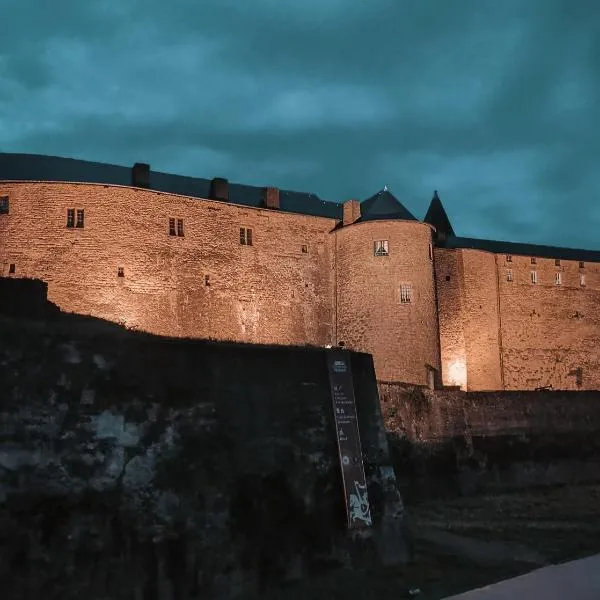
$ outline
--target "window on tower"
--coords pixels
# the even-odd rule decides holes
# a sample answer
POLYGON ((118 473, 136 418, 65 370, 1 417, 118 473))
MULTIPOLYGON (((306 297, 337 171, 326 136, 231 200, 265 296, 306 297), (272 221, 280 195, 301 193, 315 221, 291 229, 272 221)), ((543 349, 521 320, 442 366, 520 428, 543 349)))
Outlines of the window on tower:
POLYGON ((400 303, 412 303, 412 286, 409 284, 401 284, 400 289, 400 303))
POLYGON ((388 240, 374 241, 374 256, 389 256, 389 249, 388 240))

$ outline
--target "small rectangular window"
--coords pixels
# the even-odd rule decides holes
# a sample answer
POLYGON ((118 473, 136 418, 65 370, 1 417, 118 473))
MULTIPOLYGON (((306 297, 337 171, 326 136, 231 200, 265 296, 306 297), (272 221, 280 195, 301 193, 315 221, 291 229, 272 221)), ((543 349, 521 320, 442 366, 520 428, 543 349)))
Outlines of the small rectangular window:
POLYGON ((561 285, 562 281, 561 274, 562 273, 559 272, 555 273, 555 284, 557 285, 561 285))
POLYGON ((248 228, 240 228, 240 244, 243 245, 252 246, 252 229, 248 228))
POLYGON ((176 222, 174 218, 169 218, 169 235, 171 236, 175 236, 176 234, 176 226, 175 224, 176 222))
POLYGON ((76 227, 79 228, 84 228, 84 209, 77 209, 77 216, 76 227))
POLYGON ((124 277, 124 268, 122 267, 118 267, 118 274, 117 272, 118 277, 124 277))
POLYGON ((585 265, 584 261, 580 261, 579 264, 579 268, 582 269, 586 266, 585 265))
POLYGON ((580 286, 585 286, 585 276, 582 272, 580 275, 580 286))
POLYGON ((506 262, 512 262, 512 255, 506 255, 506 262))
POLYGON ((403 303, 410 303, 412 300, 412 289, 410 285, 406 284, 402 284, 400 287, 400 302, 403 303))
POLYGON ((9 214, 9 197, 7 196, 0 196, 0 214, 9 214))
POLYGON ((75 210, 73 209, 67 209, 67 228, 73 228, 75 225, 75 210))
POLYGON ((534 284, 538 283, 537 282, 537 272, 535 271, 531 271, 531 282, 534 284))
POLYGON ((308 253, 308 245, 304 244, 301 247, 302 254, 303 253, 308 253))
POLYGON ((433 260, 433 250, 431 242, 428 246, 429 252, 429 259, 432 260, 433 260))
POLYGON ((177 235, 180 237, 184 237, 184 226, 183 219, 178 219, 177 222, 177 235))
POLYGON ((207 273, 207 275, 205 275, 205 286, 210 286, 210 277, 207 273))
POLYGON ((555 266, 561 266, 561 261, 560 259, 556 259, 555 262, 555 266))
POLYGON ((506 279, 508 282, 512 282, 513 280, 513 274, 512 270, 508 270, 507 273, 506 279))
POLYGON ((389 256, 389 251, 388 240, 374 241, 374 256, 389 256))
POLYGON ((16 270, 16 265, 13 263, 12 262, 9 266, 9 274, 15 274, 16 270))
POLYGON ((531 264, 537 264, 537 260, 536 257, 531 257, 531 264))

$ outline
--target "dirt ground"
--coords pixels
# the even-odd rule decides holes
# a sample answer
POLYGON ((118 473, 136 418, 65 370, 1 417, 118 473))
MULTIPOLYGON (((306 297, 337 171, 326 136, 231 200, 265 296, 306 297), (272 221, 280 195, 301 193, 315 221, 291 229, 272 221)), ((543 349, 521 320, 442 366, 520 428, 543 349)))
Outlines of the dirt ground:
POLYGON ((600 484, 541 489, 430 502, 407 507, 416 560, 405 567, 372 572, 342 571, 283 589, 273 590, 260 597, 271 600, 371 599, 383 600, 415 597, 419 600, 435 600, 528 572, 544 565, 564 562, 600 553, 600 484))

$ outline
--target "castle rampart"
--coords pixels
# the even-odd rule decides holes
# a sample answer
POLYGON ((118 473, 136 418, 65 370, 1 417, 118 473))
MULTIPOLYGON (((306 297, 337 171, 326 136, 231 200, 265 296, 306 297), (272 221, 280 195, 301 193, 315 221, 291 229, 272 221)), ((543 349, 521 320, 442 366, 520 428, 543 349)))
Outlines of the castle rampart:
POLYGON ((148 164, 136 163, 133 169, 54 157, 0 154, 0 276, 41 279, 48 284, 49 300, 63 310, 98 317, 159 335, 271 344, 328 346, 337 344, 373 354, 378 380, 431 386, 439 382, 469 390, 600 389, 600 252, 456 237, 436 191, 423 223, 413 216, 386 188, 365 201, 327 202, 312 194, 234 184, 223 178, 199 179, 152 172, 148 164))
POLYGON ((330 232, 336 221, 317 217, 283 214, 274 210, 248 208, 221 202, 203 201, 141 189, 104 185, 57 183, 0 183, 0 196, 10 196, 10 218, 0 219, 0 257, 3 275, 9 275, 12 267, 15 276, 41 278, 48 283, 49 299, 65 311, 95 316, 161 335, 210 338, 261 343, 325 345, 333 343, 333 258, 330 232), (84 227, 67 227, 68 210, 84 210, 84 227), (249 244, 240 244, 241 229, 250 230, 249 244), (170 235, 170 219, 175 219, 176 235, 170 235), (184 228, 179 236, 179 220, 184 228))

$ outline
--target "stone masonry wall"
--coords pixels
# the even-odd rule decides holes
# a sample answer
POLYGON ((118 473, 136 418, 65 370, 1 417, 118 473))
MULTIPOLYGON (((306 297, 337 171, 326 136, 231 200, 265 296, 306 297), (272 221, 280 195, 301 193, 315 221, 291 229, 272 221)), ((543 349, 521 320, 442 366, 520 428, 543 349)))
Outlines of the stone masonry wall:
MULTIPOLYGON (((0 579, 3 583, 2 597, 19 600, 24 598, 178 600, 198 598, 230 598, 239 593, 255 592, 336 567, 403 562, 407 558, 402 529, 402 502, 395 483, 378 402, 372 360, 366 355, 352 354, 352 367, 374 529, 352 539, 346 532, 344 503, 324 350, 260 347, 160 338, 133 332, 95 319, 61 314, 49 307, 45 314, 39 302, 15 302, 0 319, 0 579)), ((33 287, 22 281, 21 292, 33 287)))
POLYGON ((464 289, 464 280, 462 260, 462 253, 458 250, 450 250, 435 248, 435 263, 440 336, 440 343, 442 378, 443 384, 447 386, 460 386, 466 389, 467 381, 467 357, 465 341, 466 319, 464 289))
POLYGON ((39 278, 49 283, 49 296, 62 310, 91 315, 161 335, 207 338, 263 343, 327 345, 333 341, 333 257, 330 230, 336 225, 333 220, 205 201, 134 188, 90 184, 12 183, 0 185, 0 195, 10 195, 10 214, 0 217, 0 275, 9 275, 9 264, 15 264, 15 277, 39 278), (85 209, 85 229, 66 228, 67 208, 85 209), (169 236, 169 218, 184 219, 184 237, 169 236), (253 246, 240 245, 240 227, 252 228, 253 246), (118 277, 119 266, 123 268, 125 277, 118 277))
POLYGON ((469 392, 442 390, 433 391, 421 388, 388 384, 378 384, 382 411, 391 442, 397 475, 405 499, 412 502, 425 498, 448 494, 462 494, 477 491, 493 491, 534 486, 600 481, 600 392, 544 391, 469 392))
POLYGON ((348 346, 373 355, 378 381, 403 381, 423 385, 427 383, 427 365, 439 371, 439 340, 432 259, 429 254, 431 239, 431 228, 423 224, 406 221, 369 221, 351 225, 337 230, 337 342, 342 341, 348 346), (389 243, 389 256, 374 256, 374 242, 384 240, 389 243), (400 286, 409 284, 412 294, 411 303, 400 302, 400 286))
POLYGON ((532 266, 531 257, 513 256, 509 263, 504 256, 470 249, 454 250, 439 248, 435 251, 444 385, 458 385, 467 390, 532 390, 542 387, 567 390, 600 390, 600 264, 588 263, 580 270, 578 262, 561 260, 558 267, 553 259, 536 258, 536 264, 532 266), (537 272, 537 283, 532 283, 531 271, 537 272), (561 273, 561 284, 556 285, 555 274, 561 273), (580 285, 580 274, 585 274, 585 286, 580 285), (512 280, 507 279, 510 269, 512 280))
POLYGON ((562 260, 558 267, 553 259, 536 258, 536 265, 531 265, 531 257, 513 256, 511 262, 507 264, 505 255, 498 255, 503 353, 506 389, 532 389, 549 385, 556 389, 600 389, 600 265, 587 262, 581 270, 578 262, 562 260), (534 269, 537 274, 537 284, 531 283, 531 273, 534 269), (561 284, 557 285, 555 281, 556 273, 561 273, 561 284), (507 272, 510 268, 514 281, 507 281, 507 272), (580 273, 585 275, 585 286, 580 285, 580 273))

